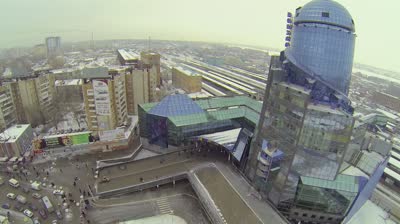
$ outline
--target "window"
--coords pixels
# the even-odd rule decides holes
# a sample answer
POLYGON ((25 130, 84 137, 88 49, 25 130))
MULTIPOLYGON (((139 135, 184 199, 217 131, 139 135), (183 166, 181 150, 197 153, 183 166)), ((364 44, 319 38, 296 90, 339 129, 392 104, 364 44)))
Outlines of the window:
POLYGON ((294 215, 298 216, 300 214, 298 212, 294 212, 294 215))
POLYGON ((311 215, 311 218, 316 218, 316 215, 311 215))
POLYGON ((307 213, 302 213, 304 214, 301 216, 306 217, 308 216, 307 213))
POLYGON ((324 220, 324 216, 320 216, 319 218, 320 220, 324 220))
POLYGON ((331 217, 329 217, 328 220, 330 221, 334 218, 331 217))
POLYGON ((322 17, 330 18, 329 17, 329 12, 322 12, 322 17))

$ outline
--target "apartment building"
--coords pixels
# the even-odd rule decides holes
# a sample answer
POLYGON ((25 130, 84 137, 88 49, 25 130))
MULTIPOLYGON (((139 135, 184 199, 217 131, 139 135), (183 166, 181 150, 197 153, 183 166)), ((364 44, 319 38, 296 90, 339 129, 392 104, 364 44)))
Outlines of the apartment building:
POLYGON ((126 80, 125 74, 108 75, 107 68, 103 73, 98 73, 98 77, 87 79, 84 80, 84 84, 82 86, 85 109, 89 130, 96 131, 102 131, 111 130, 123 125, 127 122, 127 115, 128 115, 126 99, 126 80))
POLYGON ((202 87, 202 76, 199 74, 184 69, 180 67, 175 67, 173 68, 172 69, 172 82, 175 87, 183 89, 186 93, 191 93, 200 92, 202 87))
POLYGON ((145 52, 141 52, 140 56, 142 64, 146 67, 144 68, 150 68, 155 67, 156 71, 156 82, 157 86, 161 85, 161 64, 160 60, 161 56, 159 53, 148 51, 143 51, 145 52))
POLYGON ((55 108, 54 104, 55 100, 55 82, 53 74, 45 74, 36 77, 24 79, 18 79, 6 84, 10 86, 12 94, 13 99, 16 109, 16 117, 18 118, 18 122, 23 123, 30 123, 33 127, 41 124, 51 122, 54 118, 55 112, 55 108))
POLYGON ((0 130, 4 130, 9 127, 17 123, 16 109, 13 101, 12 92, 10 85, 6 84, 1 86, 0 87, 0 130))
POLYGON ((157 84, 156 80, 157 76, 157 68, 153 67, 149 69, 143 69, 133 70, 129 72, 125 75, 126 84, 127 104, 127 110, 129 115, 138 115, 138 105, 143 103, 154 102, 158 101, 160 97, 159 92, 157 88, 157 84))
POLYGON ((5 130, 0 135, 0 156, 5 157, 22 156, 31 152, 32 148, 32 142, 34 137, 33 134, 33 130, 29 124, 18 124, 10 127, 5 130))

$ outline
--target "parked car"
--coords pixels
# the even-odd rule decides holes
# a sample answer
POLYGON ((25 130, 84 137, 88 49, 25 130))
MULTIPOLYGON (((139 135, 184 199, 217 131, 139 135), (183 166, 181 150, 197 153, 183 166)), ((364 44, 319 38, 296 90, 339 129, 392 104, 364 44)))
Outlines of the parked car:
POLYGON ((24 193, 29 193, 30 192, 29 188, 25 187, 21 189, 23 190, 24 193))
POLYGON ((15 179, 13 178, 9 180, 9 185, 15 188, 18 188, 20 186, 18 181, 15 179))
POLYGON ((57 224, 58 223, 57 220, 53 220, 52 223, 53 224, 57 224))
POLYGON ((14 200, 15 200, 16 196, 14 193, 9 193, 5 196, 7 196, 7 198, 14 200))
POLYGON ((40 199, 42 198, 41 194, 37 193, 33 193, 32 196, 33 198, 40 199))
POLYGON ((33 220, 33 223, 36 224, 40 224, 39 220, 37 218, 33 220))
POLYGON ((29 211, 31 210, 25 209, 23 212, 27 217, 31 218, 33 216, 33 212, 29 211))
POLYGON ((34 204, 30 203, 28 204, 28 208, 32 210, 33 211, 37 211, 38 209, 34 204))
POLYGON ((40 216, 44 219, 48 219, 46 218, 48 217, 45 210, 44 209, 40 209, 39 212, 40 216))
POLYGON ((62 190, 54 190, 53 193, 55 195, 64 195, 64 191, 62 190))
POLYGON ((10 209, 10 204, 8 203, 6 203, 2 205, 2 208, 5 209, 10 209))
POLYGON ((17 201, 22 204, 26 204, 27 203, 27 199, 23 196, 22 195, 18 195, 16 198, 17 201))
POLYGON ((15 210, 21 212, 25 209, 21 206, 23 205, 17 204, 15 204, 14 207, 15 210))
POLYGON ((62 220, 63 218, 63 216, 60 210, 56 210, 56 215, 59 220, 62 220))

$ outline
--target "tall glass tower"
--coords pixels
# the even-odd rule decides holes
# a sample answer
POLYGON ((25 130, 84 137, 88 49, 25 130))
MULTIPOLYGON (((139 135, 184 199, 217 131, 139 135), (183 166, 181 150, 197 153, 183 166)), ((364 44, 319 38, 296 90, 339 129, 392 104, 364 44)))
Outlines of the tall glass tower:
POLYGON ((289 60, 297 66, 302 69, 309 72, 311 76, 316 76, 338 91, 348 94, 351 73, 352 71, 355 41, 355 27, 353 19, 347 10, 339 4, 330 0, 315 0, 297 9, 294 18, 294 24, 291 38, 290 47, 287 48, 285 53, 289 60))
POLYGON ((352 105, 347 96, 352 69, 355 38, 353 21, 347 10, 336 2, 329 0, 315 0, 297 9, 295 15, 289 14, 286 49, 278 56, 271 57, 268 79, 261 115, 251 147, 249 158, 244 172, 259 192, 278 207, 280 211, 296 224, 300 221, 318 223, 340 223, 351 205, 358 192, 358 178, 350 176, 341 176, 338 172, 350 139, 354 122, 352 105))

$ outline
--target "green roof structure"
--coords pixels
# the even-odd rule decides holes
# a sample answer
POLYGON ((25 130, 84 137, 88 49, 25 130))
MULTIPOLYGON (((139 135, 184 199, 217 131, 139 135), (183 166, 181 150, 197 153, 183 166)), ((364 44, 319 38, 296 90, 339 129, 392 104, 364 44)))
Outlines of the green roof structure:
POLYGON ((166 119, 166 123, 168 136, 168 142, 175 145, 193 136, 212 133, 219 131, 229 130, 235 128, 233 120, 243 121, 254 127, 257 125, 261 111, 262 106, 262 102, 253 99, 245 96, 221 97, 217 97, 205 99, 193 100, 188 98, 183 95, 178 94, 165 97, 161 102, 155 103, 139 104, 139 123, 141 136, 143 137, 155 139, 154 135, 159 137, 159 133, 164 133, 161 127, 165 125, 163 120, 166 119), (172 100, 175 103, 167 103, 172 100))
POLYGON ((330 189, 342 191, 351 192, 357 193, 359 188, 358 181, 358 177, 356 176, 338 174, 335 180, 326 180, 317 178, 301 176, 301 180, 304 186, 305 185, 312 186, 326 189, 330 189))

